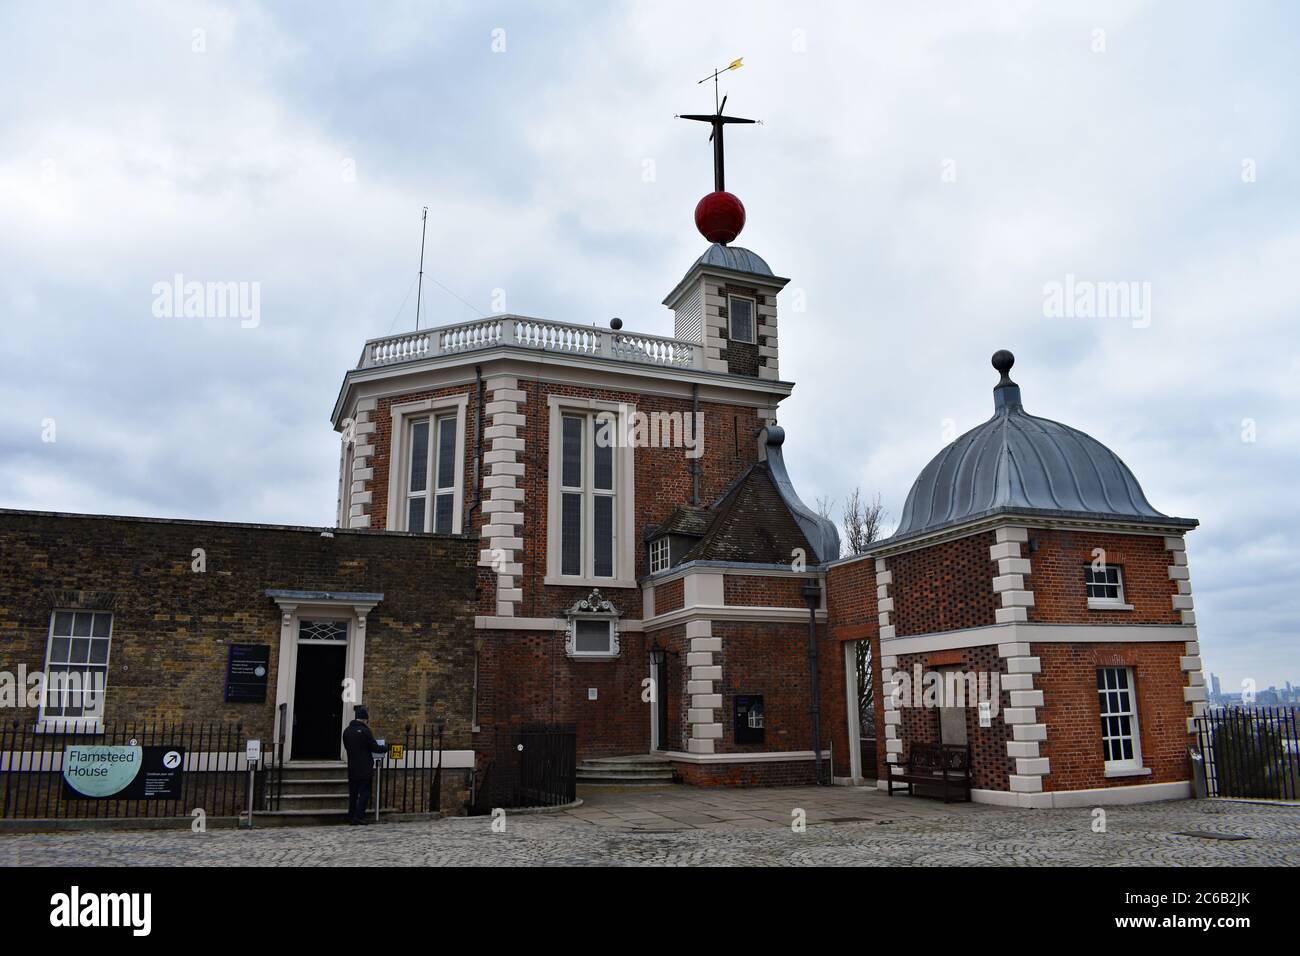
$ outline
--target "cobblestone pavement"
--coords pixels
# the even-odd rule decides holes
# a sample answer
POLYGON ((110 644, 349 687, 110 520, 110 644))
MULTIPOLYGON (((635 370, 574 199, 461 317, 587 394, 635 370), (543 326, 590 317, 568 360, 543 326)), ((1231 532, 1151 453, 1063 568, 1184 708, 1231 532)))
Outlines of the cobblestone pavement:
POLYGON ((724 790, 673 787, 656 790, 583 791, 584 805, 559 813, 507 815, 505 832, 494 833, 489 818, 452 818, 420 823, 390 823, 362 828, 344 826, 218 830, 196 835, 187 830, 0 835, 0 865, 421 865, 911 865, 934 866, 986 865, 1300 865, 1300 807, 1233 802, 1188 801, 1106 808, 1105 833, 1093 832, 1093 810, 1018 810, 884 795, 874 790, 841 788, 787 788, 724 790), (1247 836, 1235 841, 1180 835, 1180 831, 1247 836), (795 833, 791 826, 795 810, 806 812, 806 831, 795 833))

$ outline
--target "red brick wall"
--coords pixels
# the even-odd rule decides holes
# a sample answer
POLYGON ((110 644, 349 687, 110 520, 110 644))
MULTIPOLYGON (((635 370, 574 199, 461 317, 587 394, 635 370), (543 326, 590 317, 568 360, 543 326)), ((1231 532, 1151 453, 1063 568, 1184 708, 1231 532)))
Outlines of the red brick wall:
MULTIPOLYGON (((1009 692, 1004 690, 999 693, 998 711, 988 729, 979 726, 977 702, 965 708, 967 744, 970 748, 972 785, 976 789, 1009 790, 1009 773, 1014 766, 1007 755, 1006 742, 1011 736, 1011 730, 1003 718, 1003 710, 1009 703, 1009 692)), ((964 672, 998 673, 1000 682, 1005 672, 1005 662, 999 658, 996 646, 982 646, 947 652, 899 655, 897 670, 908 674, 910 683, 915 685, 915 666, 919 664, 922 674, 942 668, 959 668, 964 672)), ((939 725, 940 717, 938 708, 921 706, 907 706, 911 701, 904 699, 900 736, 904 742, 903 760, 915 742, 940 743, 939 725)), ((920 696, 920 689, 912 686, 913 701, 920 696)), ((878 718, 883 728, 883 704, 878 718)))
POLYGON ((684 578, 678 578, 655 587, 655 613, 658 615, 682 608, 684 603, 684 578))
MULTIPOLYGON (((827 573, 827 607, 832 641, 827 644, 827 654, 836 661, 835 674, 828 676, 822 693, 823 711, 830 719, 823 719, 823 728, 829 727, 829 737, 833 742, 836 775, 846 777, 851 774, 847 692, 843 660, 843 641, 870 640, 873 672, 876 682, 875 707, 878 738, 876 760, 877 769, 883 764, 883 708, 880 690, 880 654, 874 558, 833 566, 827 573)), ((872 767, 863 767, 864 772, 870 773, 872 767)))
POLYGON ((1184 643, 1157 643, 1055 644, 1041 643, 1032 645, 1032 652, 1042 660, 1042 674, 1036 675, 1035 686, 1044 692, 1045 708, 1039 710, 1040 719, 1047 724, 1047 741, 1039 747, 1041 755, 1050 758, 1051 773, 1044 779, 1044 788, 1053 791, 1185 781, 1190 777, 1186 723, 1191 708, 1182 700, 1187 678, 1178 665, 1184 650, 1184 643), (1148 776, 1106 779, 1101 745, 1100 712, 1095 670, 1100 666, 1122 666, 1134 667, 1143 764, 1154 771, 1148 776))
MULTIPOLYGON (((722 680, 718 688, 724 700, 719 719, 723 726, 723 738, 715 744, 718 753, 812 750, 807 623, 713 622, 712 636, 722 638, 722 651, 714 657, 722 667, 722 680), (734 730, 734 700, 737 695, 762 695, 764 699, 764 743, 737 745, 734 730)), ((834 749, 837 766, 843 763, 843 775, 847 775, 847 707, 842 643, 832 639, 824 623, 817 629, 821 749, 834 749)))
MULTIPOLYGON (((833 566, 827 573, 827 603, 831 625, 837 634, 859 625, 866 625, 873 628, 878 625, 878 613, 876 575, 874 559, 866 558, 857 561, 833 566)), ((854 631, 854 636, 843 639, 857 639, 858 631, 854 631)))
MULTIPOLYGON (((635 392, 587 388, 520 379, 519 387, 527 393, 527 402, 519 408, 529 421, 523 433, 527 445, 520 458, 526 463, 526 473, 519 486, 526 488, 524 510, 523 601, 515 611, 520 616, 548 616, 573 603, 574 598, 565 593, 569 589, 545 587, 547 524, 547 480, 549 461, 549 395, 580 397, 635 405, 637 411, 689 414, 693 409, 690 400, 641 395, 635 392)), ((759 422, 755 408, 701 403, 704 425, 704 453, 701 459, 701 504, 710 504, 743 469, 757 459, 756 432, 759 422)), ((691 503, 692 479, 683 448, 639 448, 635 450, 635 528, 637 536, 635 577, 648 573, 647 558, 639 536, 648 525, 663 523, 677 507, 691 503)), ((609 595, 626 614, 641 615, 640 591, 610 589, 609 595)))
MULTIPOLYGON (((848 730, 848 705, 843 643, 832 636, 828 628, 819 628, 819 657, 820 723, 822 749, 831 748, 835 776, 848 777, 851 772, 848 730)), ((805 624, 803 643, 806 652, 806 628, 805 624)), ((789 652, 793 656, 793 645, 789 652)))
POLYGON ((1056 623, 1122 624, 1181 624, 1180 614, 1172 607, 1171 597, 1178 592, 1176 582, 1169 579, 1167 568, 1172 563, 1161 536, 1030 529, 1030 539, 1038 545, 1035 552, 1022 544, 1022 553, 1030 558, 1032 573, 1026 577, 1026 587, 1035 593, 1035 606, 1029 609, 1029 621, 1056 623), (1106 563, 1121 566, 1125 601, 1134 606, 1134 610, 1088 610, 1084 570, 1094 559, 1093 551, 1098 548, 1106 550, 1106 563))
POLYGON ((644 633, 620 633, 621 653, 615 660, 577 661, 565 656, 563 632, 527 631, 480 631, 479 685, 478 708, 481 731, 475 742, 486 753, 493 752, 494 730, 531 722, 576 724, 579 759, 648 752, 650 742, 650 704, 642 701, 642 682, 649 676, 648 649, 644 633), (588 700, 587 691, 597 687, 598 700, 588 700))
POLYGON ((489 756, 494 749, 496 728, 509 729, 528 722, 576 723, 578 759, 647 753, 650 742, 651 703, 642 700, 643 681, 650 676, 648 652, 652 644, 665 650, 669 674, 668 687, 659 689, 667 698, 669 725, 663 730, 669 750, 686 750, 690 729, 687 718, 690 697, 686 694, 688 641, 683 624, 648 634, 621 632, 621 655, 614 661, 577 661, 565 656, 563 632, 493 631, 480 632, 479 688, 478 703, 481 733, 476 737, 476 746, 489 756), (592 686, 598 689, 598 700, 589 702, 586 690, 592 686))
MULTIPOLYGON (((759 787, 811 785, 814 781, 814 764, 812 760, 794 761, 771 761, 741 764, 699 764, 676 761, 672 765, 683 783, 697 786, 759 787)), ((826 771, 823 766, 824 779, 826 771)))
MULTIPOLYGON (((368 512, 371 517, 370 529, 383 530, 387 528, 388 495, 390 475, 390 453, 392 442, 392 405, 434 398, 443 398, 463 394, 468 394, 465 427, 466 441, 465 470, 461 480, 465 494, 463 510, 466 515, 473 498, 472 472, 474 444, 474 433, 477 411, 477 393, 474 385, 458 385, 440 389, 414 392, 395 397, 378 399, 376 409, 370 416, 376 427, 369 439, 375 450, 371 463, 375 473, 367 488, 373 493, 368 512)), ((485 428, 491 421, 485 420, 485 428)))
POLYGON ((890 619, 898 637, 993 625, 999 600, 991 588, 997 565, 989 557, 989 548, 995 543, 994 532, 987 532, 888 557, 886 563, 894 578, 888 592, 896 607, 890 619))
MULTIPOLYGON (((516 608, 516 615, 545 617, 561 613, 590 589, 544 586, 546 563, 550 417, 548 397, 558 395, 627 403, 643 413, 664 412, 691 413, 691 401, 640 395, 634 392, 561 385, 520 378, 519 387, 528 397, 520 407, 528 422, 520 431, 527 444, 519 459, 527 466, 518 486, 525 489, 522 562, 524 575, 516 582, 523 590, 523 600, 516 608)), ((637 536, 635 577, 647 573, 645 549, 640 545, 640 534, 647 525, 662 523, 678 506, 690 503, 692 480, 683 448, 639 448, 635 450, 635 531, 637 536)), ((704 453, 701 459, 701 501, 710 503, 742 469, 758 457, 754 433, 759 423, 755 409, 701 403, 704 420, 704 453)), ((642 614, 640 589, 603 589, 624 614, 638 618, 642 614)))
MULTIPOLYGON (((561 614, 590 588, 545 588, 550 416, 548 396, 559 395, 626 403, 647 414, 657 412, 691 414, 691 400, 643 395, 633 391, 580 387, 520 378, 517 383, 528 399, 518 407, 527 420, 518 432, 527 445, 518 457, 527 467, 517 486, 525 489, 522 562, 523 574, 515 584, 523 589, 524 601, 515 608, 518 616, 543 617, 561 614)), ((710 504, 744 468, 758 459, 756 434, 759 424, 756 408, 703 402, 704 452, 699 460, 701 504, 710 504)), ((678 506, 689 504, 693 485, 684 448, 638 448, 635 452, 635 532, 637 536, 635 577, 647 573, 645 550, 639 542, 644 527, 664 521, 678 506)), ((437 390, 414 392, 380 400, 371 417, 375 423, 372 490, 372 527, 383 527, 386 520, 391 440, 391 406, 396 404, 467 393, 464 510, 467 515, 474 496, 472 477, 477 396, 473 385, 460 385, 437 390)), ((625 615, 641 616, 640 589, 603 589, 625 615)), ((480 595, 480 613, 495 614, 495 582, 489 577, 490 587, 480 595)), ((477 541, 485 519, 481 512, 474 515, 467 530, 477 541)), ((484 428, 491 426, 491 416, 485 416, 484 428)), ((490 450, 491 442, 485 439, 484 452, 490 450)))
POLYGON ((685 625, 681 625, 655 632, 649 636, 649 642, 665 649, 667 666, 669 674, 669 685, 665 692, 669 724, 662 732, 667 749, 685 751, 688 747, 687 741, 690 735, 690 725, 687 719, 691 696, 686 693, 686 683, 689 679, 689 669, 686 664, 690 641, 685 634, 685 625))
POLYGON ((804 578, 793 578, 766 576, 752 576, 728 574, 724 576, 724 604, 735 606, 791 607, 806 609, 807 605, 801 593, 804 578))
POLYGON ((723 725, 723 739, 714 744, 719 752, 794 750, 811 750, 809 675, 807 659, 807 625, 714 621, 711 635, 722 638, 722 651, 714 657, 722 666, 721 692, 724 704, 719 718, 723 725), (735 695, 762 695, 764 699, 765 742, 761 744, 736 745, 733 724, 734 699, 735 695))

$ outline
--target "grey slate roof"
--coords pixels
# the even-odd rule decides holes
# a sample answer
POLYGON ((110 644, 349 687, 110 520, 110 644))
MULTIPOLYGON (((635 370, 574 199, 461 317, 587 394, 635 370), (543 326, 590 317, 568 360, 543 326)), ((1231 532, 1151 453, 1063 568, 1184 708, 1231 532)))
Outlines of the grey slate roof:
POLYGON ((806 506, 798 496, 783 460, 782 446, 785 438, 784 428, 774 425, 767 428, 766 441, 766 450, 767 463, 774 483, 782 499, 807 538, 820 562, 832 561, 839 557, 841 544, 838 530, 834 522, 822 517, 806 506))
POLYGON ((836 525, 813 512, 798 497, 783 460, 784 430, 775 425, 768 427, 765 442, 766 460, 754 463, 734 479, 708 508, 679 508, 664 525, 653 530, 652 538, 668 534, 683 534, 700 537, 675 564, 697 561, 718 561, 790 565, 796 548, 804 552, 810 565, 833 560, 839 557, 840 543, 836 525))
POLYGON ((994 417, 950 443, 922 471, 908 494, 898 529, 890 540, 905 538, 1001 512, 1126 520, 1183 528, 1196 526, 1196 520, 1171 517, 1156 510, 1147 500, 1135 476, 1116 454, 1087 434, 1063 424, 1026 413, 1021 403, 1020 388, 1006 376, 1013 360, 1007 352, 1002 380, 995 389, 994 417))
POLYGON ((674 534, 701 537, 706 534, 713 519, 713 513, 707 508, 703 507, 681 506, 663 524, 653 530, 652 537, 674 534))
POLYGON ((704 265, 773 278, 773 272, 765 261, 755 253, 745 248, 728 246, 714 242, 696 261, 692 267, 704 265))
MULTIPOLYGON (((779 563, 789 564, 794 549, 802 549, 806 554, 813 550, 778 490, 766 462, 751 464, 710 509, 712 519, 706 532, 682 557, 678 563, 697 561, 723 561, 770 564, 779 563)), ((811 555, 808 562, 816 563, 811 555)))

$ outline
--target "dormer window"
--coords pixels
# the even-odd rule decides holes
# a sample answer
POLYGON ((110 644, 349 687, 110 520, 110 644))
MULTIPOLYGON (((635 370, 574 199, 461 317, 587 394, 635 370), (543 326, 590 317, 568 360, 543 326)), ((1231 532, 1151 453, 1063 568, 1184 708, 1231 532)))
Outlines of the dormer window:
POLYGON ((670 542, 667 536, 652 540, 649 547, 649 574, 655 574, 667 570, 670 565, 670 542))
POLYGON ((733 295, 728 295, 729 339, 734 342, 755 344, 755 300, 748 297, 733 295))
POLYGON ((609 601, 605 599, 598 589, 592 591, 588 597, 577 602, 568 610, 569 625, 567 631, 565 649, 569 657, 583 659, 613 659, 618 657, 620 652, 618 621, 620 614, 609 601))
POLYGON ((1091 564, 1084 569, 1088 608, 1092 609, 1105 610, 1132 610, 1132 605, 1126 603, 1124 599, 1122 570, 1117 565, 1103 565, 1091 564))

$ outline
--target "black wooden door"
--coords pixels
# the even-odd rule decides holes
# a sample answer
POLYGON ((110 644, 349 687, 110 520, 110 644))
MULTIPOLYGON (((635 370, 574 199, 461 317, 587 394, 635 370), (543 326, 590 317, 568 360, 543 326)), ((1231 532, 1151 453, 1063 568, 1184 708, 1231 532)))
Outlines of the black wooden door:
POLYGON ((295 683, 292 760, 335 760, 340 758, 343 709, 342 688, 345 672, 346 645, 318 644, 301 644, 297 649, 298 657, 295 683))
POLYGON ((669 683, 669 666, 666 653, 656 664, 655 684, 656 698, 656 706, 658 710, 658 738, 655 749, 663 751, 670 750, 674 739, 673 730, 670 726, 669 721, 670 708, 669 703, 670 692, 669 683))

